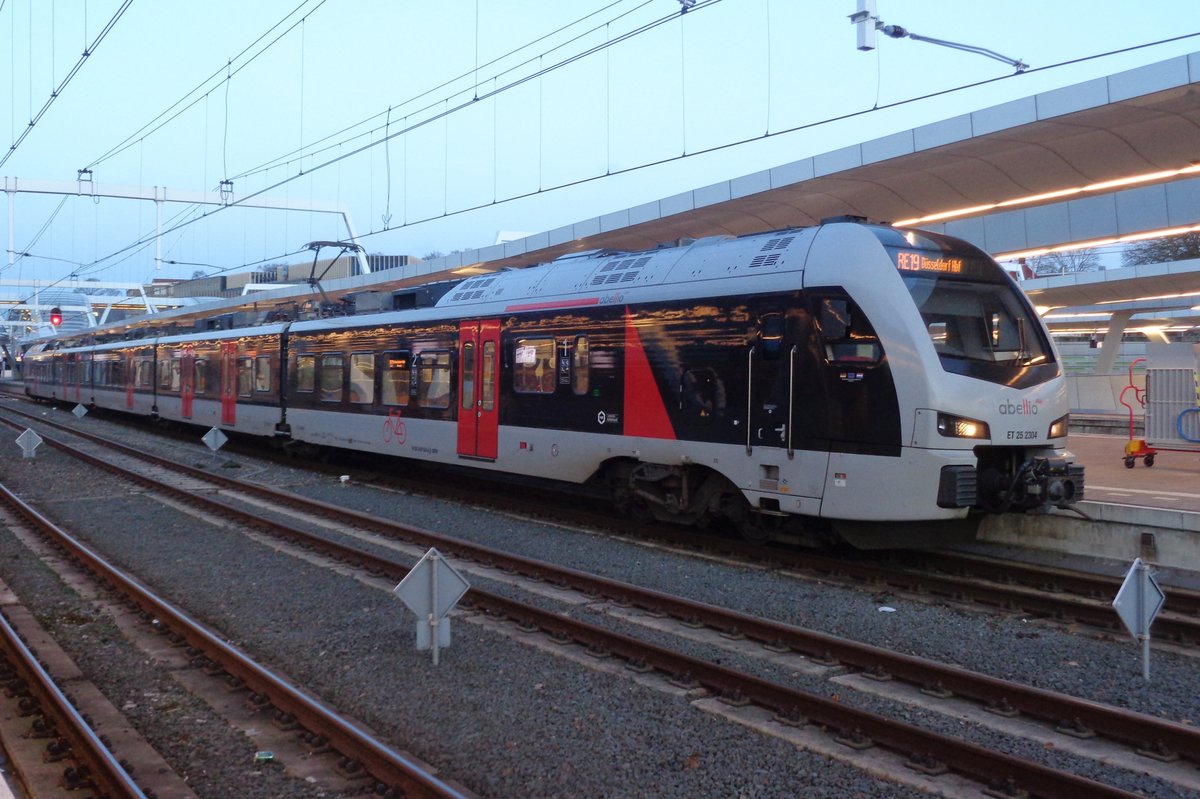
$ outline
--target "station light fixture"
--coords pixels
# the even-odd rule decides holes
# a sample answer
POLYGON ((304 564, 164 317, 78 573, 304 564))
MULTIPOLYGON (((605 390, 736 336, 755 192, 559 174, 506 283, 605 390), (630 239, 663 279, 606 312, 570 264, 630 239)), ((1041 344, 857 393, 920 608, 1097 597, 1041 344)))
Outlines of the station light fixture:
POLYGON ((1085 185, 1018 197, 994 203, 989 203, 960 208, 908 219, 899 220, 892 223, 896 227, 907 227, 929 222, 938 222, 981 214, 987 211, 1030 205, 1061 198, 1135 185, 1167 181, 1174 178, 1192 174, 1200 173, 1200 164, 1192 163, 1187 166, 1170 170, 1163 170, 1102 181, 1085 185))
POLYGON ((1028 250, 1000 253, 992 255, 998 261, 1014 261, 1021 258, 1029 258, 1048 254, 1120 244, 1151 239, 1164 238, 1191 233, 1200 232, 1200 224, 1185 227, 1167 228, 1116 237, 1111 237, 1078 242, 1051 247, 1046 247, 1028 250))

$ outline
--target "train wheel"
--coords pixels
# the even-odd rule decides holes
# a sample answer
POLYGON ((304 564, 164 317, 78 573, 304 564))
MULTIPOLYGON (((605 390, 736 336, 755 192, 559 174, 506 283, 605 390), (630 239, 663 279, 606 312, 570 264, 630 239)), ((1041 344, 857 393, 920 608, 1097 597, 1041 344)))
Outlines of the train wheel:
POLYGON ((1149 454, 1144 457, 1143 462, 1146 467, 1153 467, 1155 460, 1155 455, 1149 454))
POLYGON ((1124 460, 1124 464, 1127 469, 1133 469, 1136 462, 1136 458, 1132 457, 1125 457, 1124 460))

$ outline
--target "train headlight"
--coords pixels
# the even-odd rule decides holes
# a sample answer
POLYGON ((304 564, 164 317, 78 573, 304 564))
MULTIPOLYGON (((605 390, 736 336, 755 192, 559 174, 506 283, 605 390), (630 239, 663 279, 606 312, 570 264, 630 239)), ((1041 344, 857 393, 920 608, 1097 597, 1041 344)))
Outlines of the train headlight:
POLYGON ((1069 414, 1061 417, 1053 422, 1049 428, 1047 437, 1050 439, 1061 438, 1067 436, 1069 424, 1069 414))
POLYGON ((944 413, 939 413, 937 417, 937 429, 939 434, 945 437, 976 439, 990 439, 990 431, 988 425, 984 422, 967 418, 944 413))

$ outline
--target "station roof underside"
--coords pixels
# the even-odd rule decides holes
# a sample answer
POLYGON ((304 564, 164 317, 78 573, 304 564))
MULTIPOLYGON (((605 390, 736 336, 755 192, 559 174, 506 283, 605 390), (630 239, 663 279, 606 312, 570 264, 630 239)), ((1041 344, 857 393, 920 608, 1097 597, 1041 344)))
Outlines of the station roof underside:
MULTIPOLYGON (((1170 172, 1200 165, 1200 52, 1050 91, 890 135, 517 240, 416 265, 405 282, 422 282, 472 267, 471 272, 544 263, 573 252, 595 249, 644 250, 681 239, 740 234, 814 224, 831 216, 854 215, 880 221, 912 219, 1159 172, 1170 172)), ((1200 224, 1200 177, 1193 171, 1138 183, 1084 191, 917 225, 962 237, 995 254, 1200 224)), ((1200 265, 1192 261, 1027 280, 1022 284, 1037 306, 1060 308, 1139 301, 1146 312, 1155 309, 1142 298, 1200 293, 1200 265)), ((1167 303, 1179 315, 1179 302, 1167 303)))
MULTIPOLYGON (((1200 52, 1008 102, 498 245, 462 252, 394 270, 331 281, 323 286, 331 297, 364 290, 381 290, 548 262, 564 255, 592 249, 645 250, 682 239, 747 233, 815 224, 828 216, 851 215, 892 222, 1016 200, 1018 205, 976 211, 955 218, 914 225, 966 238, 994 255, 1183 226, 1200 225, 1200 172, 1173 173, 1200 164, 1200 52), (1158 172, 1171 173, 1131 185, 1098 187, 1094 184, 1158 172), (1025 201, 1020 199, 1087 185, 1094 187, 1071 195, 1025 201)), ((1024 286, 1036 305, 1061 308, 1200 292, 1200 268, 1195 261, 1025 281, 1024 286)), ((295 296, 295 289, 257 293, 257 306, 295 296)), ((248 301, 239 297, 209 307, 220 310, 244 307, 248 301)))

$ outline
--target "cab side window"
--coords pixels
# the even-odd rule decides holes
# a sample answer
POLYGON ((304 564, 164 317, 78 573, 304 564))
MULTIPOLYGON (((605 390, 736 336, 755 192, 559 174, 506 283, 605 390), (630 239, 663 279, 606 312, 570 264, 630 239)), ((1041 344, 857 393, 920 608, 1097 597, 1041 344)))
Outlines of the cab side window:
POLYGON ((843 297, 826 297, 818 299, 818 316, 826 360, 831 363, 856 364, 869 367, 877 364, 883 359, 883 350, 870 322, 853 301, 843 297))

